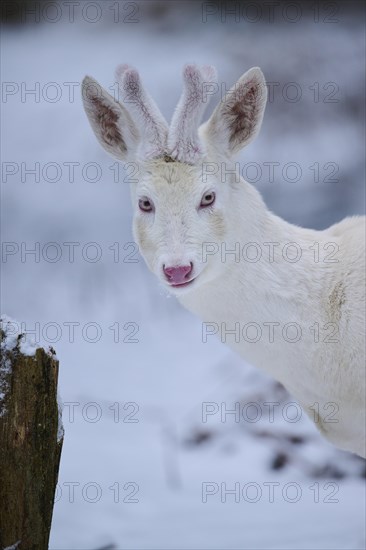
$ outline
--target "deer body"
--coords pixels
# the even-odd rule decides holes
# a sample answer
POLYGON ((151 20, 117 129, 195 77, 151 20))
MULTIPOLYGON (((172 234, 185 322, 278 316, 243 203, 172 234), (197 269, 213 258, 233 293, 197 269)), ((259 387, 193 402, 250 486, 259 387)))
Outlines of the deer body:
MULTIPOLYGON (((365 283, 363 254, 365 225, 362 218, 347 219, 325 231, 313 231, 293 226, 276 217, 264 208, 260 210, 261 199, 257 197, 256 210, 257 218, 254 232, 241 218, 239 208, 237 218, 232 219, 233 242, 228 242, 222 257, 225 267, 220 277, 178 298, 185 307, 203 320, 204 342, 212 332, 250 363, 264 370, 282 383, 297 400, 325 437, 343 449, 350 450, 365 457, 365 371, 363 351, 365 347, 364 322, 365 283), (255 251, 262 250, 262 257, 256 262, 248 262, 246 258, 228 253, 225 259, 225 251, 233 251, 238 243, 256 243, 255 251), (321 257, 315 262, 314 253, 331 242, 345 252, 345 258, 336 258, 338 263, 325 263, 321 257), (281 249, 288 243, 295 243, 302 249, 301 260, 291 264, 283 258, 281 249), (355 240, 354 255, 347 239, 347 228, 352 228, 352 236, 355 240), (269 262, 269 248, 262 243, 280 243, 269 262)), ((241 182, 244 190, 247 183, 241 182)))
POLYGON ((266 101, 266 86, 260 69, 250 69, 217 107, 208 122, 198 128, 204 105, 202 94, 205 84, 214 82, 215 74, 212 68, 186 67, 184 72, 185 88, 169 129, 154 103, 142 88, 138 75, 133 69, 123 65, 117 74, 124 97, 122 103, 115 102, 92 78, 84 79, 84 104, 91 124, 101 144, 118 159, 134 159, 139 164, 140 178, 130 189, 135 213, 133 225, 134 235, 148 266, 185 307, 203 320, 203 333, 217 335, 244 358, 279 380, 295 397, 325 437, 342 448, 365 456, 365 268, 364 257, 365 221, 363 217, 348 218, 324 231, 305 229, 289 224, 269 211, 255 188, 236 175, 231 157, 252 139, 259 130, 266 101), (225 178, 218 169, 223 162, 226 169, 225 178))

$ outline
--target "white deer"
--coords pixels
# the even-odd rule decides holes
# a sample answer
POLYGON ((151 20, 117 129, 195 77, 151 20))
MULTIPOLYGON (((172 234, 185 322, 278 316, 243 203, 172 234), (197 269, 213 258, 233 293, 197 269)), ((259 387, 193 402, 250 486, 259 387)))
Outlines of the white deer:
POLYGON ((184 90, 169 126, 153 101, 143 88, 137 70, 123 64, 116 72, 121 98, 117 102, 92 78, 86 77, 83 82, 83 100, 88 119, 101 145, 118 160, 137 162, 139 170, 138 182, 130 184, 134 211, 133 232, 148 267, 185 307, 203 320, 203 334, 216 333, 243 357, 272 375, 291 392, 325 437, 339 447, 365 457, 365 268, 364 251, 365 217, 350 217, 321 232, 291 225, 268 210, 256 189, 241 178, 233 156, 252 140, 259 131, 266 103, 267 88, 260 68, 249 69, 222 99, 207 122, 200 126, 208 92, 217 80, 213 67, 186 66, 183 72, 184 90))

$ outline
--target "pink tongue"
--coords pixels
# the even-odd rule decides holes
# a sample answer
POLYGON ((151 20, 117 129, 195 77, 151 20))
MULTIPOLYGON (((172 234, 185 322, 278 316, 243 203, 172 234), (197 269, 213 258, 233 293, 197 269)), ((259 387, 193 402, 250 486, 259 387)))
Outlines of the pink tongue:
POLYGON ((187 281, 188 277, 186 276, 191 272, 192 268, 189 264, 189 266, 182 266, 166 268, 164 269, 165 273, 168 278, 169 282, 173 284, 181 284, 187 281))

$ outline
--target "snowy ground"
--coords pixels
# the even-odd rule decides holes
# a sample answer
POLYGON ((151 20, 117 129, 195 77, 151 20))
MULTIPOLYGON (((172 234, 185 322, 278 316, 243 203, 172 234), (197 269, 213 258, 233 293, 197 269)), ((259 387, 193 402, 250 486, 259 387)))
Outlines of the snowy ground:
POLYGON ((2 81, 8 83, 2 105, 2 241, 12 244, 14 253, 3 262, 2 310, 31 329, 39 326, 42 342, 55 346, 60 363, 60 391, 64 404, 65 438, 50 546, 51 550, 94 549, 110 545, 123 549, 291 549, 360 549, 365 547, 365 463, 328 445, 304 416, 297 423, 285 422, 281 413, 271 424, 264 402, 280 401, 280 412, 293 400, 271 381, 246 364, 215 339, 202 343, 200 322, 164 294, 131 245, 129 190, 126 184, 114 182, 113 162, 98 146, 82 110, 79 89, 75 84, 75 101, 68 99, 69 83, 79 83, 85 74, 91 74, 106 87, 113 85, 114 68, 123 61, 135 65, 165 115, 170 118, 180 92, 182 64, 189 62, 216 64, 221 81, 231 85, 249 66, 260 65, 269 82, 276 82, 274 101, 268 105, 260 137, 239 157, 250 180, 254 162, 262 174, 256 183, 271 208, 288 220, 320 229, 350 214, 364 213, 363 138, 363 25, 360 15, 338 12, 339 23, 322 23, 328 12, 321 11, 321 23, 305 16, 293 24, 278 16, 273 25, 263 19, 257 23, 210 18, 203 23, 201 3, 138 2, 137 23, 113 23, 112 2, 103 2, 103 18, 96 24, 83 21, 77 9, 74 20, 4 28, 2 34, 2 81), (259 423, 229 414, 221 422, 219 412, 256 401, 264 414, 259 423), (284 182, 283 169, 287 163, 298 163, 302 174, 298 182, 284 182), (293 81, 302 94, 298 102, 285 101, 281 91, 293 81), (92 182, 92 168, 84 179, 82 170, 88 162, 98 162, 101 172, 100 181, 92 182), (21 242, 32 248, 38 241, 41 252, 39 260, 21 253, 21 242), (40 182, 22 172, 21 162, 29 168, 40 162, 40 182), (39 103, 30 95, 21 98, 22 85, 33 88, 40 82, 39 103), (271 183, 264 162, 280 162, 275 183, 271 183), (216 412, 202 422, 203 403, 209 403, 216 412), (62 255, 58 261, 50 261, 56 249, 44 245, 57 242, 62 255), (52 96, 51 82, 58 84, 59 101, 46 100, 52 96), (95 254, 94 241, 103 255, 97 262, 86 261, 95 254), (77 243, 74 262, 69 261, 70 242, 77 243), (50 162, 60 165, 60 180, 51 182, 56 173, 50 162), (76 161, 74 181, 70 181, 68 166, 76 161), (314 181, 314 163, 319 163, 319 182, 314 181), (70 338, 70 323, 76 323, 74 338, 70 338), (334 182, 323 181, 335 170, 334 182))

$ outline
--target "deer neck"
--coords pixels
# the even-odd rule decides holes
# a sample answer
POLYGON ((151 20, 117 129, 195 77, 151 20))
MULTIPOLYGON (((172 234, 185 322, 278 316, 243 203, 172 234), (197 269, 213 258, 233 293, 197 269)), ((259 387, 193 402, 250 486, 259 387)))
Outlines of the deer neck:
MULTIPOLYGON (((219 326, 223 323, 232 328, 238 322, 241 327, 249 323, 256 323, 264 331, 263 322, 279 323, 281 327, 291 322, 295 322, 308 330, 314 322, 321 322, 319 304, 321 303, 324 284, 324 278, 318 264, 314 262, 313 244, 321 239, 321 232, 296 227, 277 217, 268 210, 257 190, 243 180, 242 187, 236 190, 233 215, 229 221, 231 225, 227 242, 219 245, 221 257, 218 275, 210 281, 202 284, 179 299, 182 305, 197 315, 205 322, 211 322, 219 326)), ((261 347, 257 344, 256 351, 261 347)))

